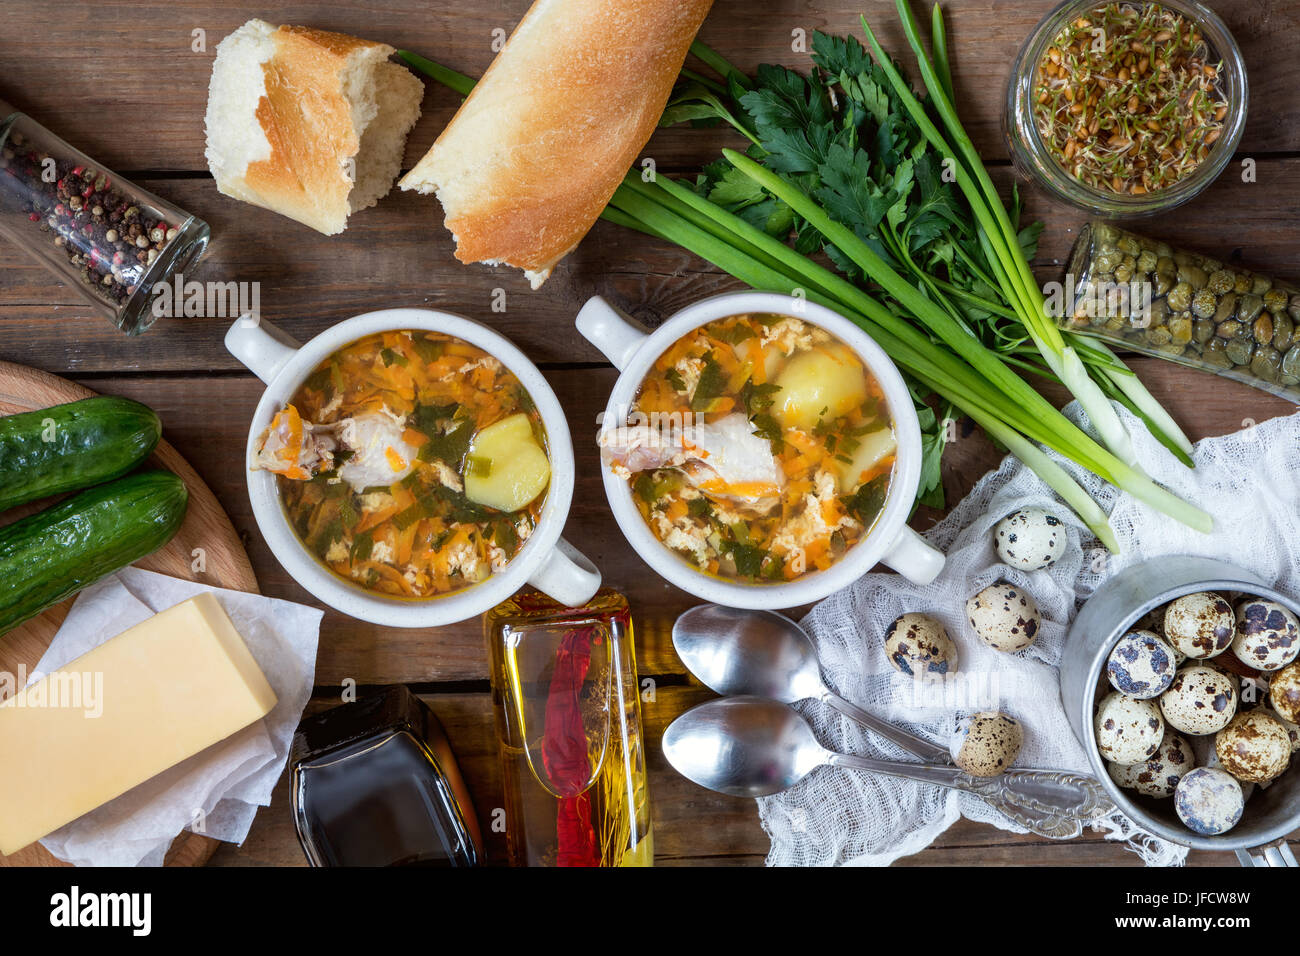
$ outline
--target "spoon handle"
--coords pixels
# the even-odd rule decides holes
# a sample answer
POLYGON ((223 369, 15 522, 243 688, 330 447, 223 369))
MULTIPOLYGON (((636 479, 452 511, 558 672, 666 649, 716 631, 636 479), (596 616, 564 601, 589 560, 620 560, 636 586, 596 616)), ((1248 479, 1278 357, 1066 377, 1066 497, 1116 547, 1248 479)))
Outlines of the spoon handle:
POLYGON ((820 699, 840 713, 892 742, 907 751, 921 758, 947 764, 951 764, 951 756, 947 749, 901 728, 895 726, 851 703, 826 689, 820 699))
POLYGON ((952 766, 918 765, 830 753, 826 762, 830 765, 857 769, 915 780, 978 795, 1005 815, 1035 834, 1053 838, 1064 838, 1076 835, 1080 825, 1109 814, 1116 808, 1099 783, 1090 776, 1064 771, 1025 769, 1012 769, 995 778, 976 777, 952 766))

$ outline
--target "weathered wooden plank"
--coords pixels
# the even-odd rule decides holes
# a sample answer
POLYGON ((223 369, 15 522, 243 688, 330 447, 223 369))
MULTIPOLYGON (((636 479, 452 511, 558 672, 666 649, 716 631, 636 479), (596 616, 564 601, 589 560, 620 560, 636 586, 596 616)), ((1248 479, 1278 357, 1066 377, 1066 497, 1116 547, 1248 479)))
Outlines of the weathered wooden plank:
MULTIPOLYGON (((41 4, 6 3, 6 39, 0 46, 0 75, 5 76, 5 96, 97 159, 115 169, 203 169, 203 120, 211 63, 218 41, 250 17, 289 18, 292 22, 345 32, 417 51, 472 75, 480 75, 491 61, 499 30, 511 31, 531 0, 496 0, 490 3, 434 6, 414 0, 346 4, 302 3, 280 12, 254 2, 156 2, 104 5, 74 4, 59 8, 57 17, 41 4), (195 53, 196 31, 202 31, 203 49, 195 53)), ((1012 4, 995 0, 950 0, 946 5, 962 117, 983 155, 1005 157, 1000 125, 1011 61, 1035 24, 1055 5, 1048 0, 1012 4)), ((867 14, 888 49, 906 63, 911 59, 889 0, 777 0, 763 4, 761 17, 749 3, 717 2, 700 36, 744 70, 766 61, 806 69, 807 53, 793 50, 799 31, 825 30, 862 36, 857 16, 867 14)), ((1244 47, 1254 103, 1269 105, 1253 112, 1243 145, 1248 153, 1300 149, 1300 129, 1270 117, 1300 113, 1300 11, 1283 0, 1211 0, 1244 47)), ((451 116, 458 99, 429 82, 424 115, 411 138, 407 159, 419 157, 451 116)), ((698 136, 671 130, 656 139, 649 151, 662 163, 677 163, 693 155, 698 136)))
MULTIPOLYGON (((327 238, 272 213, 218 195, 211 180, 149 180, 144 183, 208 220, 215 238, 208 255, 192 272, 193 279, 259 283, 262 316, 304 340, 350 316, 376 309, 409 306, 447 310, 485 321, 512 339, 537 363, 603 362, 603 356, 575 332, 572 319, 588 296, 603 294, 649 325, 701 298, 742 286, 684 250, 602 221, 538 292, 532 292, 516 270, 457 263, 434 200, 399 193, 359 216, 346 234, 327 238)), ((162 320, 142 338, 125 338, 46 272, 8 244, 0 244, 0 357, 57 372, 196 371, 240 368, 221 343, 231 318, 162 320)), ((1255 182, 1244 182, 1234 168, 1193 205, 1140 225, 1150 234, 1227 259, 1236 257, 1260 270, 1300 280, 1293 250, 1300 244, 1300 158, 1259 162, 1255 182)), ((1041 281, 1058 280, 1084 215, 1026 189, 1027 216, 1046 223, 1036 268, 1041 281)), ((1012 171, 995 168, 995 178, 1008 190, 1012 171)))

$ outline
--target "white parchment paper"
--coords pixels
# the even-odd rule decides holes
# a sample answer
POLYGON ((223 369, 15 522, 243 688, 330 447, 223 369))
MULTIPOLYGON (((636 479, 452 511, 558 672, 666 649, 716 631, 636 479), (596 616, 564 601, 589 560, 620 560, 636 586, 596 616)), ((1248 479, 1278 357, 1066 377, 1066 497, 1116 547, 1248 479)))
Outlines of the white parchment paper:
POLYGON ((258 807, 269 805, 272 790, 286 763, 292 737, 311 693, 322 612, 318 609, 244 592, 222 589, 129 567, 82 591, 31 678, 59 669, 100 644, 159 612, 208 590, 218 598, 278 697, 277 705, 265 718, 87 814, 40 841, 44 847, 60 859, 82 866, 160 866, 173 839, 185 828, 222 841, 243 843, 258 807))

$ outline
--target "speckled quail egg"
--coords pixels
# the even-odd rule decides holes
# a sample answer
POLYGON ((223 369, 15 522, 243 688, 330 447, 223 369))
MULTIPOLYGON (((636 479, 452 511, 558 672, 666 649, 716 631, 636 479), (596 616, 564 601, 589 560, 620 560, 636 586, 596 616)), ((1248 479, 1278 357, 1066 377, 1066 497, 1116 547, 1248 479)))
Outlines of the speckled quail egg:
POLYGON ((1169 688, 1159 698, 1160 709, 1169 725, 1179 732, 1198 736, 1215 733, 1223 728, 1235 715, 1238 702, 1237 680, 1212 666, 1197 664, 1179 670, 1169 688))
POLYGON ((962 720, 950 743, 950 751, 956 765, 974 776, 989 777, 998 776, 1013 764, 1022 747, 1024 738, 1022 725, 1015 719, 999 712, 981 712, 962 720))
POLYGON ((1004 582, 1000 582, 986 588, 967 601, 966 610, 971 626, 984 643, 996 650, 1007 652, 1019 651, 1033 643, 1039 631, 1041 616, 1035 599, 1025 591, 1004 582))
POLYGON ((1259 783, 1265 783, 1278 777, 1288 768, 1291 755, 1290 737, 1281 722, 1257 709, 1237 715, 1215 738, 1215 751, 1221 767, 1238 780, 1259 783))
POLYGON ((1189 658, 1200 659, 1211 658, 1228 649, 1235 634, 1235 621, 1231 606, 1222 596, 1209 592, 1196 592, 1176 599, 1166 607, 1164 619, 1164 633, 1166 640, 1189 658))
POLYGON ((1274 711, 1285 720, 1300 725, 1300 660, 1288 665, 1270 676, 1269 685, 1269 701, 1274 711))
POLYGON ((1274 601, 1258 598, 1250 598, 1239 602, 1236 607, 1236 631, 1231 647, 1234 655, 1245 664, 1262 671, 1272 671, 1280 669, 1300 656, 1300 622, 1289 609, 1274 601))
POLYGON ((1134 764, 1148 760, 1158 752, 1165 730, 1165 723, 1155 702, 1129 697, 1113 691, 1100 702, 1095 719, 1095 729, 1099 751, 1106 760, 1121 764, 1134 764))
POLYGON ((1138 630, 1123 636, 1112 650, 1107 662, 1107 678, 1114 689, 1128 696, 1140 699, 1149 699, 1161 695, 1172 683, 1176 671, 1175 652, 1164 640, 1150 631, 1138 630))
POLYGON ((957 651, 955 645, 940 622, 921 613, 906 613, 892 623, 886 634, 885 649, 888 660, 895 669, 906 675, 931 674, 941 675, 957 671, 957 651))
POLYGON ((1265 703, 1261 708, 1263 712, 1267 714, 1277 721, 1287 731, 1290 741, 1292 754, 1300 750, 1300 725, 1287 720, 1280 715, 1273 709, 1269 703, 1265 703))
POLYGON ((1156 754, 1147 761, 1130 765, 1108 763, 1107 767, 1111 777, 1121 787, 1134 790, 1144 795, 1157 798, 1167 798, 1172 796, 1181 777, 1195 766, 1195 759, 1190 745, 1184 737, 1167 730, 1156 754))
POLYGON ((1179 782, 1174 795, 1176 813, 1187 827, 1202 835, 1217 835, 1227 832, 1240 820, 1244 807, 1244 799, 1241 786, 1236 779, 1221 769, 1202 767, 1189 771, 1179 782))
POLYGON ((1024 508, 1005 517, 995 526, 995 539, 999 558, 1007 565, 1025 571, 1033 571, 1048 567, 1063 555, 1067 542, 1064 525, 1059 518, 1040 508, 1024 508))

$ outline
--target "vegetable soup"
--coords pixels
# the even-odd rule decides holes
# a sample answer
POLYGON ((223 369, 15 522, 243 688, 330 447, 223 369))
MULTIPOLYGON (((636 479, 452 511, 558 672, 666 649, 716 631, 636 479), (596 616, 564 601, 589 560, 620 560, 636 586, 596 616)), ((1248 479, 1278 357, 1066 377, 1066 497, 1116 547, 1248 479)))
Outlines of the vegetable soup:
POLYGON ((605 464, 629 483, 634 501, 652 532, 664 545, 705 573, 755 583, 791 581, 813 571, 826 569, 869 533, 887 498, 895 461, 896 441, 882 389, 849 346, 821 328, 793 317, 746 313, 711 322, 683 336, 656 361, 642 383, 626 420, 603 432, 600 439, 605 464))
POLYGON ((313 371, 261 437, 252 467, 274 471, 287 516, 306 548, 334 573, 371 591, 405 598, 430 598, 474 584, 503 569, 531 534, 540 516, 551 477, 546 435, 531 398, 514 374, 486 352, 459 339, 428 331, 392 331, 370 335, 339 350, 313 371))

